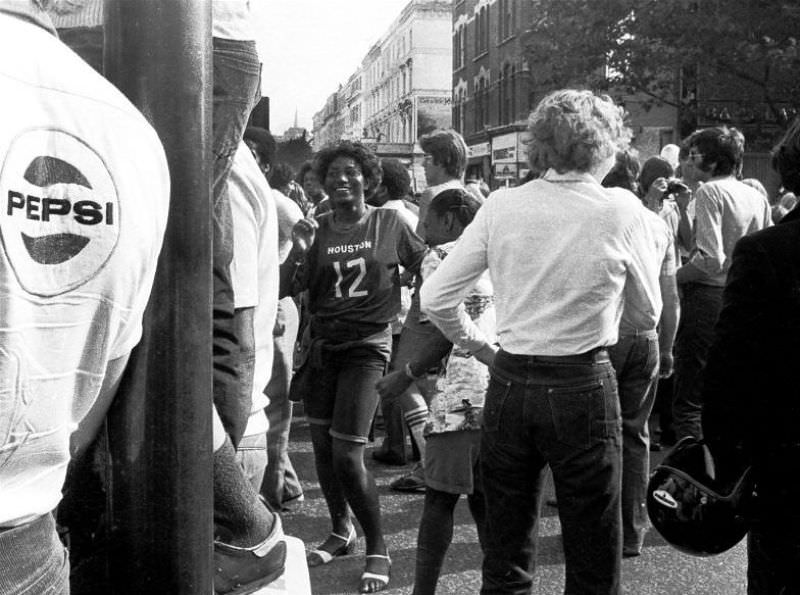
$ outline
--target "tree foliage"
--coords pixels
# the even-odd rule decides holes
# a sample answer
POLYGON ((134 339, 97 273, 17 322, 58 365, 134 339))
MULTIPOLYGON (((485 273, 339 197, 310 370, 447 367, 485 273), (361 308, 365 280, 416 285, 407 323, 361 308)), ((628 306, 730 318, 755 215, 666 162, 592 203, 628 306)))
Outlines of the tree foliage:
POLYGON ((800 99, 800 54, 797 37, 800 31, 800 6, 793 0, 534 0, 534 17, 529 25, 526 39, 527 59, 537 85, 554 88, 579 84, 595 89, 643 94, 653 101, 675 105, 688 112, 696 108, 697 96, 694 88, 738 99, 747 96, 747 102, 738 101, 736 114, 722 113, 732 121, 764 118, 783 123, 794 114, 800 99))
POLYGON ((311 159, 313 155, 313 148, 304 134, 303 136, 290 139, 277 144, 276 162, 280 162, 285 163, 291 166, 293 170, 298 171, 302 164, 307 160, 311 159))

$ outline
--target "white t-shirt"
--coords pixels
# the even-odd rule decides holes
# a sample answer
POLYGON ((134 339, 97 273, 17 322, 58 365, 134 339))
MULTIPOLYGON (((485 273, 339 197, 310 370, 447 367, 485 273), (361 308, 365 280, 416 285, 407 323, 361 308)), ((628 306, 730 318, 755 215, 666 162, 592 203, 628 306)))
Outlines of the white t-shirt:
POLYGON ((69 458, 69 437, 98 396, 108 362, 127 355, 140 339, 143 312, 149 296, 168 214, 169 180, 165 156, 157 135, 144 118, 120 92, 46 30, 27 21, 0 12, 0 202, 0 432, 0 526, 16 525, 51 511, 58 504, 69 458))
MULTIPOLYGON (((228 193, 231 205, 234 234, 234 252, 230 270, 236 308, 254 307, 253 323, 254 327, 255 355, 251 413, 260 413, 269 402, 264 390, 270 378, 273 355, 273 329, 277 313, 279 288, 278 217, 272 191, 245 142, 240 142, 228 181, 228 193)), ((266 418, 262 415, 251 416, 244 435, 251 435, 266 430, 266 418)))
POLYGON ((212 37, 236 40, 254 40, 256 36, 250 6, 250 0, 212 0, 212 37))

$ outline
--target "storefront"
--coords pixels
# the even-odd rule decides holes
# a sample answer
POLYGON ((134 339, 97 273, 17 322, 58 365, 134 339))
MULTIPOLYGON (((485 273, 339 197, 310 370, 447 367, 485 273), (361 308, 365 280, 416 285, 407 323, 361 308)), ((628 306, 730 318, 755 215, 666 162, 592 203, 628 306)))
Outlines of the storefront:
POLYGON ((491 147, 492 187, 515 186, 523 176, 527 174, 528 170, 526 146, 522 138, 522 132, 516 131, 491 138, 491 147))
POLYGON ((491 153, 490 144, 487 140, 487 142, 479 143, 468 146, 468 152, 467 169, 465 179, 481 179, 487 181, 491 178, 491 162, 490 157, 491 153))

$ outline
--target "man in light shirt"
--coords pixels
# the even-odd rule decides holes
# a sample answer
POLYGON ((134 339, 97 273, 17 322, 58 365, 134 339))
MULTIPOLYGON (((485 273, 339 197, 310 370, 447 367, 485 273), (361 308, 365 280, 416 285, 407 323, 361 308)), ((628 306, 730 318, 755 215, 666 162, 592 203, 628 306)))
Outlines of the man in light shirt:
POLYGON ((565 90, 547 95, 529 117, 531 167, 546 174, 521 187, 500 190, 488 199, 449 256, 422 286, 422 309, 449 339, 489 365, 492 374, 485 403, 480 461, 487 504, 487 524, 482 593, 522 593, 530 589, 535 558, 535 534, 546 466, 552 469, 558 500, 566 562, 566 593, 619 594, 622 549, 620 499, 621 451, 621 417, 614 373, 606 347, 616 344, 625 293, 657 320, 662 308, 657 272, 646 257, 654 249, 653 230, 639 201, 626 190, 603 188, 599 183, 614 164, 616 151, 626 149, 631 133, 623 124, 623 112, 608 99, 585 91, 565 90), (487 267, 495 288, 499 351, 490 344, 459 304, 487 267))
POLYGON ((735 243, 743 237, 771 225, 771 212, 768 200, 755 189, 740 182, 735 177, 743 158, 743 141, 740 133, 726 128, 708 128, 693 133, 686 143, 689 148, 687 161, 684 165, 702 184, 695 193, 695 248, 688 262, 677 270, 677 280, 682 292, 682 315, 675 346, 675 383, 673 399, 673 424, 677 440, 689 436, 701 437, 702 384, 700 373, 705 364, 707 351, 713 339, 713 330, 722 305, 722 295, 735 243))

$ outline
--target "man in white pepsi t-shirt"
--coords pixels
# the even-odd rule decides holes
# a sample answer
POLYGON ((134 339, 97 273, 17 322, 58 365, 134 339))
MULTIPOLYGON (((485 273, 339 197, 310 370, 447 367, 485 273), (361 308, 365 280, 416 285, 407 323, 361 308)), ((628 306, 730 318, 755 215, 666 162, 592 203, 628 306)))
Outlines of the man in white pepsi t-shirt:
POLYGON ((0 202, 0 467, 0 593, 67 591, 67 555, 58 540, 51 512, 59 502, 70 453, 70 436, 91 435, 105 412, 132 347, 140 340, 142 315, 150 292, 167 219, 169 195, 169 178, 164 152, 155 132, 133 105, 117 90, 57 39, 47 17, 36 4, 27 0, 1 0, 0 13, 0 202))

